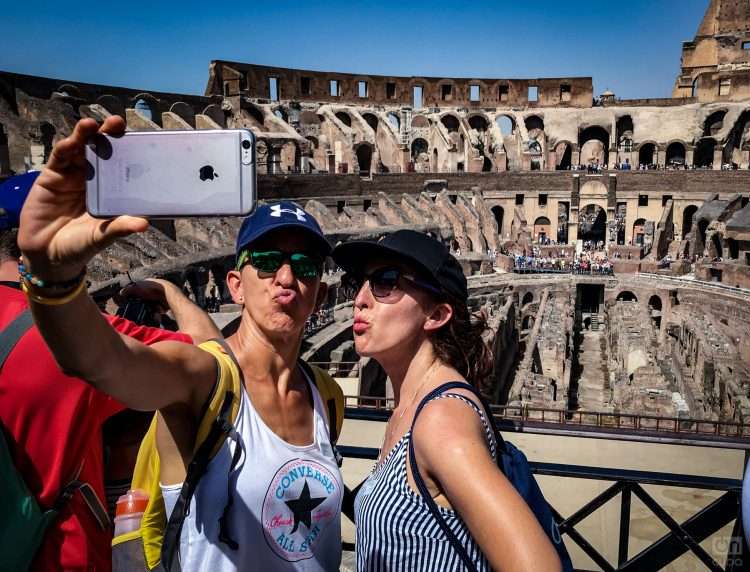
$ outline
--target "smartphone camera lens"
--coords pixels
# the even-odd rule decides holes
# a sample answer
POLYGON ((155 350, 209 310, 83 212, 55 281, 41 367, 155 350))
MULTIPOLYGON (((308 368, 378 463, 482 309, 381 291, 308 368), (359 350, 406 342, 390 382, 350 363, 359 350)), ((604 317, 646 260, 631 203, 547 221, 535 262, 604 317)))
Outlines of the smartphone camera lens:
POLYGON ((244 140, 243 139, 242 144, 243 149, 247 150, 251 148, 251 142, 248 140, 244 140))

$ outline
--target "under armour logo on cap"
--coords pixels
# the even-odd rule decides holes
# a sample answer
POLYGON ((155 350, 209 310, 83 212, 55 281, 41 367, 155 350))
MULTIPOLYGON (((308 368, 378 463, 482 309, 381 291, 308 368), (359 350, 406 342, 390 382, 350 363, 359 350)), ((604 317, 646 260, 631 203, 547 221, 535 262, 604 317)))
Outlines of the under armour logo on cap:
POLYGON ((288 213, 296 216, 298 221, 306 222, 306 212, 298 207, 295 210, 282 208, 282 205, 278 204, 274 204, 276 205, 271 205, 270 209, 271 211, 270 216, 280 218, 282 213, 288 213))

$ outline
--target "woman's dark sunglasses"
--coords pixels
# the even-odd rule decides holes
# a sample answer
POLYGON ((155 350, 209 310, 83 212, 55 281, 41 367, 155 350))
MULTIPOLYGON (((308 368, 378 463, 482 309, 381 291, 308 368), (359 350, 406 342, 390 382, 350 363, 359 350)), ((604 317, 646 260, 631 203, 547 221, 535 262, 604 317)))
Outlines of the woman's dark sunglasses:
POLYGON ((236 270, 241 270, 244 265, 248 263, 259 271, 266 273, 275 273, 288 260, 290 264, 293 274, 298 278, 308 279, 318 277, 322 275, 323 265, 323 259, 310 254, 299 252, 294 252, 290 253, 277 250, 243 250, 240 255, 237 262, 236 270))
POLYGON ((381 301, 395 301, 401 297, 402 290, 398 287, 399 279, 437 295, 443 294, 439 288, 421 279, 405 275, 399 268, 387 267, 378 269, 366 275, 345 274, 341 280, 341 286, 346 299, 354 299, 366 281, 374 297, 381 301))

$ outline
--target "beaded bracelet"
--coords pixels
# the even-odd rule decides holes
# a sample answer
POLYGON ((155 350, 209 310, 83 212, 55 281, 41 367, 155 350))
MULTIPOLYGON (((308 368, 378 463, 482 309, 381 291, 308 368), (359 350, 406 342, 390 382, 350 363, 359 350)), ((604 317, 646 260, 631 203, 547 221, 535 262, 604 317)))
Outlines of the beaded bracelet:
POLYGON ((33 284, 31 283, 24 277, 21 281, 21 289, 31 301, 43 305, 54 306, 66 304, 76 298, 86 287, 86 281, 81 277, 80 282, 71 292, 60 297, 43 296, 36 293, 32 292, 33 284))
POLYGON ((19 257, 19 271, 21 278, 25 280, 32 285, 39 288, 44 288, 58 290, 67 290, 75 286, 82 281, 86 273, 86 268, 83 269, 80 274, 73 278, 65 281, 54 282, 46 281, 34 275, 28 271, 22 257, 19 257))

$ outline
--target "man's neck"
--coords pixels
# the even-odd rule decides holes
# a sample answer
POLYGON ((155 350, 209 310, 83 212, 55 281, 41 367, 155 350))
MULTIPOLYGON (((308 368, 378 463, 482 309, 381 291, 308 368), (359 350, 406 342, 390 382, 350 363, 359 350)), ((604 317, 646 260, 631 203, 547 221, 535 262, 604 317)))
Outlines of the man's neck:
POLYGON ((0 261, 0 282, 19 282, 19 274, 18 261, 11 259, 7 259, 0 261))

